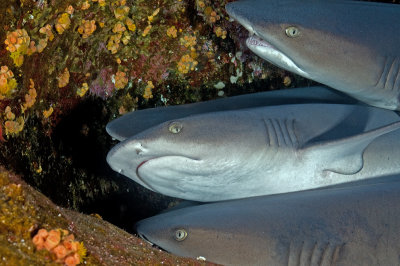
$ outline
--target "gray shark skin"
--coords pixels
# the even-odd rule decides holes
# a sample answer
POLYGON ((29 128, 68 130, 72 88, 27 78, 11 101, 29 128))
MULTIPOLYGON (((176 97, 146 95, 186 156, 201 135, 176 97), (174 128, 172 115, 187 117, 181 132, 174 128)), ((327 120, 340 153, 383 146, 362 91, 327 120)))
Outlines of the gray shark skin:
POLYGON ((130 178, 145 187, 162 194, 184 199, 203 202, 217 201, 289 192, 323 187, 375 177, 400 173, 400 144, 399 117, 395 112, 373 107, 353 105, 327 104, 292 104, 201 114, 166 122, 144 131, 117 144, 107 155, 107 161, 112 169, 130 178))
POLYGON ((328 103, 351 104, 357 104, 356 100, 340 92, 320 86, 309 87, 272 91, 249 94, 220 99, 197 103, 175 106, 161 107, 134 111, 124 115, 108 123, 106 129, 109 135, 118 140, 122 141, 143 131, 159 124, 173 119, 177 119, 192 115, 210 112, 234 110, 239 109, 266 106, 288 104, 313 103, 328 103))
MULTIPOLYGON (((179 256, 196 258, 203 257, 207 260, 225 265, 390 265, 400 265, 400 184, 399 181, 347 187, 338 189, 325 189, 251 198, 208 204, 176 210, 140 221, 135 228, 141 237, 163 249, 179 256)), ((400 176, 394 177, 399 180, 400 176)))
POLYGON ((359 1, 269 0, 248 0, 228 3, 225 8, 231 18, 237 21, 253 34, 247 41, 248 47, 262 58, 278 66, 346 93, 357 99, 371 105, 392 110, 399 110, 400 76, 400 9, 399 5, 376 3, 368 3, 359 1))

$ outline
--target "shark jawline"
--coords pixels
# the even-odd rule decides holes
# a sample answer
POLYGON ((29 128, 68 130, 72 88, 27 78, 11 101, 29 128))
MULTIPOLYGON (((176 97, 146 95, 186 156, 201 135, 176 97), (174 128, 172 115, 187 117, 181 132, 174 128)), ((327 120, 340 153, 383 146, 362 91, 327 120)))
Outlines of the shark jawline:
POLYGON ((157 192, 157 190, 147 182, 145 181, 143 177, 141 177, 139 173, 139 169, 148 162, 153 160, 168 157, 183 157, 190 160, 197 161, 202 161, 199 159, 193 158, 181 155, 163 155, 165 156, 154 157, 150 159, 142 161, 137 167, 136 170, 136 174, 139 180, 140 180, 148 186, 153 190, 157 192))
MULTIPOLYGON (((267 50, 269 50, 269 54, 273 55, 273 57, 278 58, 283 63, 287 65, 287 67, 291 69, 290 71, 294 72, 301 75, 305 77, 309 77, 309 74, 301 69, 294 61, 276 47, 267 41, 256 35, 251 35, 246 39, 246 44, 249 48, 251 50, 250 46, 257 47, 262 47, 267 50)), ((271 61, 265 58, 264 58, 265 60, 269 61, 271 61)), ((271 62, 271 63, 276 64, 276 63, 271 62)))
POLYGON ((152 190, 156 192, 158 192, 157 190, 142 178, 139 173, 139 168, 143 165, 150 160, 153 160, 151 159, 147 160, 142 161, 137 167, 136 170, 136 175, 138 179, 146 185, 152 190))
POLYGON ((138 236, 143 240, 149 244, 154 247, 155 246, 157 245, 155 244, 146 238, 145 235, 144 235, 140 233, 138 233, 138 236))

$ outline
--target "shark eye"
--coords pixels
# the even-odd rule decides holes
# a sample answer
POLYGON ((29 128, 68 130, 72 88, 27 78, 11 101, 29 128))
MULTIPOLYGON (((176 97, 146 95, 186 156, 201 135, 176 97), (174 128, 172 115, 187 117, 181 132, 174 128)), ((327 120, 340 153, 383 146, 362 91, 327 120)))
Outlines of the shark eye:
POLYGON ((289 37, 294 38, 298 36, 299 36, 300 32, 300 31, 297 27, 293 26, 289 26, 291 27, 286 28, 285 32, 287 33, 285 34, 289 37))
POLYGON ((174 134, 175 134, 179 133, 182 129, 182 127, 183 127, 181 123, 177 122, 172 122, 169 126, 169 131, 174 134))
POLYGON ((175 232, 175 239, 178 241, 183 241, 187 236, 187 232, 183 229, 177 229, 175 232))

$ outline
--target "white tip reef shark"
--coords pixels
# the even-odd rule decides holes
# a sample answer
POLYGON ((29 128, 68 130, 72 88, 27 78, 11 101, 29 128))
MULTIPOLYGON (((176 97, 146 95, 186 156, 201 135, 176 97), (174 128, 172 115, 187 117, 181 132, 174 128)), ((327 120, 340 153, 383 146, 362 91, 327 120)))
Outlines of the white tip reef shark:
POLYGON ((117 144, 108 154, 107 161, 112 169, 128 177, 151 190, 170 196, 184 199, 204 202, 225 200, 311 189, 363 179, 398 173, 400 169, 400 144, 398 140, 400 136, 400 118, 395 112, 378 108, 358 105, 326 104, 290 104, 201 114, 165 122, 148 129, 117 144))
POLYGON ((229 16, 245 27, 252 34, 247 40, 247 44, 250 49, 262 58, 278 66, 307 78, 311 79, 346 93, 353 97, 370 105, 393 110, 400 110, 400 5, 356 1, 286 0, 247 0, 229 3, 225 6, 229 16))
MULTIPOLYGON (((324 189, 271 196, 256 197, 184 208, 162 214, 140 221, 135 227, 141 237, 167 251, 180 256, 205 259, 209 261, 225 265, 372 265, 399 265, 400 243, 400 190, 399 175, 393 177, 396 181, 331 189, 324 189)), ((300 179, 306 178, 299 174, 300 179)))
POLYGON ((358 104, 362 104, 350 97, 338 91, 322 86, 315 86, 313 87, 308 87, 262 92, 237 96, 202 102, 173 106, 152 108, 141 110, 137 110, 124 115, 108 123, 106 129, 108 134, 117 140, 122 141, 143 131, 164 122, 171 120, 198 114, 212 112, 234 110, 256 107, 289 104, 316 103, 358 104))

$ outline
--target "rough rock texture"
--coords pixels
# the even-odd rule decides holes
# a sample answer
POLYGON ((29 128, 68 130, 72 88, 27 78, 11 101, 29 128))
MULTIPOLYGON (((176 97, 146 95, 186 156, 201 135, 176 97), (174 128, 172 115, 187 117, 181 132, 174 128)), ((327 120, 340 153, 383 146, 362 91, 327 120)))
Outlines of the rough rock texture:
POLYGON ((147 243, 102 219, 99 215, 88 215, 62 208, 54 204, 46 197, 28 185, 18 176, 0 167, 0 260, 2 265, 31 265, 56 264, 51 254, 46 250, 37 251, 31 239, 39 229, 44 228, 48 230, 60 228, 68 231, 74 235, 76 240, 81 241, 87 250, 87 254, 82 263, 90 265, 209 265, 213 264, 176 257, 160 250, 152 247, 147 243))

